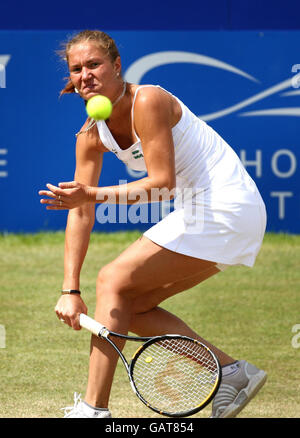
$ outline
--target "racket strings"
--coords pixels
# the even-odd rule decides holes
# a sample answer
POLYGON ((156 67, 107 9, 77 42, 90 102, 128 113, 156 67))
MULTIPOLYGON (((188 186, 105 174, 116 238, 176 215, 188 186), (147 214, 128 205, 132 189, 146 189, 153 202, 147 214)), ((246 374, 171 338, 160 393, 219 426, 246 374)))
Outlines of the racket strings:
POLYGON ((167 339, 156 342, 150 345, 141 352, 135 363, 133 371, 133 378, 137 389, 140 394, 147 402, 151 406, 161 411, 173 413, 190 411, 204 403, 210 395, 215 387, 218 376, 218 366, 212 354, 206 348, 194 341, 193 340, 173 339, 167 339))

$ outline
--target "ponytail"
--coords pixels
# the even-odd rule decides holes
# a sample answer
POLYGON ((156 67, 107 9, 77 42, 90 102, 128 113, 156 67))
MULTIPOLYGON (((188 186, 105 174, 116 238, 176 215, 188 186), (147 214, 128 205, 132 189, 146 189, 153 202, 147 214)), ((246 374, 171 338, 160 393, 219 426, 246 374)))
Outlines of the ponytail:
POLYGON ((64 88, 61 90, 60 95, 61 96, 65 94, 69 94, 77 92, 75 90, 75 88, 73 84, 70 79, 69 77, 68 80, 64 88))

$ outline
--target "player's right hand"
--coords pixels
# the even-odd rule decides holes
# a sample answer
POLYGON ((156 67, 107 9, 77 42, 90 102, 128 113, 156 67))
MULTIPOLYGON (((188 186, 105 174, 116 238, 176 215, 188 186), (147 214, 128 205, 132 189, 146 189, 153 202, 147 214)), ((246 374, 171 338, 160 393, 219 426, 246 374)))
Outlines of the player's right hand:
POLYGON ((59 319, 71 327, 75 330, 80 330, 81 328, 79 321, 79 315, 82 313, 87 314, 88 310, 85 304, 80 295, 76 294, 63 294, 59 299, 55 308, 55 311, 59 319))

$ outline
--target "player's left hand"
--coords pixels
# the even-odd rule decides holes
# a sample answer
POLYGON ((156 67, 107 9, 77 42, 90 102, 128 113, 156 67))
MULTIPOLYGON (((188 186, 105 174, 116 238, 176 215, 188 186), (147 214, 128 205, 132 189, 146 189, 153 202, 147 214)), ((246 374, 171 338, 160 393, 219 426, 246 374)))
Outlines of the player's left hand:
POLYGON ((88 186, 75 181, 70 182, 66 182, 60 183, 57 187, 49 183, 47 186, 48 190, 40 190, 39 195, 49 197, 46 199, 42 198, 40 201, 42 204, 46 204, 48 210, 59 210, 72 209, 80 206, 90 201, 88 186))

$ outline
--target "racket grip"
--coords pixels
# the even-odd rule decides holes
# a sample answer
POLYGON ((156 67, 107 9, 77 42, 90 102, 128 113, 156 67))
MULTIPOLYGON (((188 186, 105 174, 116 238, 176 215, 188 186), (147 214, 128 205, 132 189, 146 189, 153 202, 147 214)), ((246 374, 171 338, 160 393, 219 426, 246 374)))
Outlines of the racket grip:
POLYGON ((80 326, 88 330, 94 334, 94 335, 99 336, 101 331, 106 328, 103 325, 86 315, 84 314, 80 314, 79 318, 80 326))

